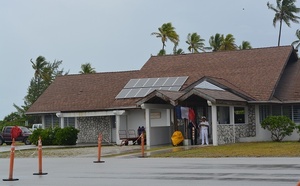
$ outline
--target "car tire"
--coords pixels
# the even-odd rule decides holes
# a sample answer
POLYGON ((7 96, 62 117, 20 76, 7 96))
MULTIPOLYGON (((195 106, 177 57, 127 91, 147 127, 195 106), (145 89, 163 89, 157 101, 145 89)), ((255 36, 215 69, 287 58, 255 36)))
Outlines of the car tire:
POLYGON ((0 145, 3 145, 4 141, 0 136, 0 145))
POLYGON ((28 138, 25 138, 24 141, 25 145, 31 145, 31 143, 28 138))

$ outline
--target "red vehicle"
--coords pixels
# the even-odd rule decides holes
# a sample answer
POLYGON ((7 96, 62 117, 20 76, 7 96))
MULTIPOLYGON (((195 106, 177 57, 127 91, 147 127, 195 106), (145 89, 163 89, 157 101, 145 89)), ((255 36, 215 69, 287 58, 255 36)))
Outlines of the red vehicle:
POLYGON ((0 145, 2 145, 4 143, 8 144, 6 145, 11 145, 12 141, 12 135, 14 136, 18 136, 15 139, 15 141, 19 141, 24 142, 25 145, 30 145, 31 143, 28 138, 33 133, 27 128, 22 126, 18 126, 16 129, 16 126, 5 126, 4 128, 3 126, 2 132, 0 134, 0 145), (20 129, 20 133, 17 131, 20 129), (17 129, 18 127, 19 129, 17 129), (13 129, 13 133, 12 131, 13 129))

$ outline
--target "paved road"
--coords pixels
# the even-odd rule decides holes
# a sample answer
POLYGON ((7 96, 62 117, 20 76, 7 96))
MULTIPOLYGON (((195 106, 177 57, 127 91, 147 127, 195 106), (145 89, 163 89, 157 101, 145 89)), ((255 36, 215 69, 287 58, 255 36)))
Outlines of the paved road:
POLYGON ((99 185, 108 186, 149 186, 147 185, 182 186, 186 185, 193 186, 220 186, 254 186, 295 186, 300 178, 300 158, 155 158, 141 157, 138 155, 131 155, 112 158, 102 158, 103 163, 94 163, 95 158, 43 158, 43 173, 49 173, 46 175, 32 175, 38 172, 38 160, 33 158, 15 159, 14 164, 13 179, 20 179, 17 181, 1 181, 9 178, 9 159, 0 159, 0 173, 1 177, 0 185, 15 186, 39 185, 48 186, 62 186, 66 185, 79 186, 99 185))

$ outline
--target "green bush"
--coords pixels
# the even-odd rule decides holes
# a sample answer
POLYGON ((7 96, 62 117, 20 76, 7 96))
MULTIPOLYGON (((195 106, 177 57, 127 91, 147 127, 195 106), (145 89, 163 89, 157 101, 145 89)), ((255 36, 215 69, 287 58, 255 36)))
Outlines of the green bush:
POLYGON ((66 127, 62 129, 56 131, 55 135, 55 139, 54 143, 58 145, 75 145, 77 140, 77 136, 79 132, 79 130, 74 128, 75 127, 66 127))
POLYGON ((39 137, 41 137, 42 143, 44 145, 74 145, 76 144, 77 136, 79 132, 79 130, 74 128, 75 127, 68 127, 61 129, 63 128, 55 127, 57 128, 38 129, 33 131, 32 135, 29 138, 29 139, 33 144, 37 145, 38 143, 39 137))
POLYGON ((286 136, 290 136, 296 127, 296 124, 289 118, 285 116, 269 116, 263 120, 261 124, 262 128, 265 129, 269 130, 271 133, 271 139, 278 142, 282 141, 286 136))
POLYGON ((46 129, 40 129, 34 130, 32 134, 29 138, 29 139, 32 143, 33 144, 38 145, 39 136, 40 138, 41 136, 42 144, 45 145, 54 145, 55 133, 56 129, 48 128, 46 129))

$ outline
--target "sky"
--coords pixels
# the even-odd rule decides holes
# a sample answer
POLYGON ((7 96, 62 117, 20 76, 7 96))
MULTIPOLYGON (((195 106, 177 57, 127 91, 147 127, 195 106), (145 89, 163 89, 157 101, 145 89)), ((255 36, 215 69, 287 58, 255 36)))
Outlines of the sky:
MULTIPOLYGON (((16 111, 12 104, 20 106, 24 105, 24 98, 27 94, 30 81, 35 75, 30 60, 34 61, 39 56, 44 56, 47 61, 62 60, 60 67, 72 74, 78 74, 82 64, 89 63, 98 72, 107 72, 136 70, 140 69, 152 55, 156 55, 162 47, 161 40, 150 34, 154 32, 158 32, 158 28, 165 23, 171 22, 180 38, 179 46, 188 54, 187 35, 195 32, 205 39, 205 46, 209 46, 209 37, 218 33, 226 35, 232 33, 238 46, 244 41, 249 41, 253 48, 270 47, 277 46, 279 23, 273 26, 274 11, 268 9, 266 0, 212 0, 206 1, 200 0, 75 0, 2 0, 0 4, 0 55, 1 63, 0 84, 0 120, 11 113, 16 111)), ((295 35, 296 30, 300 28, 299 24, 291 23, 291 28, 283 24, 281 45, 289 45, 298 38, 295 35)), ((168 54, 172 53, 173 44, 169 40, 165 49, 168 54)), ((268 0, 271 4, 276 5, 276 0, 268 0)), ((300 8, 300 1, 298 0, 295 5, 300 8)))

